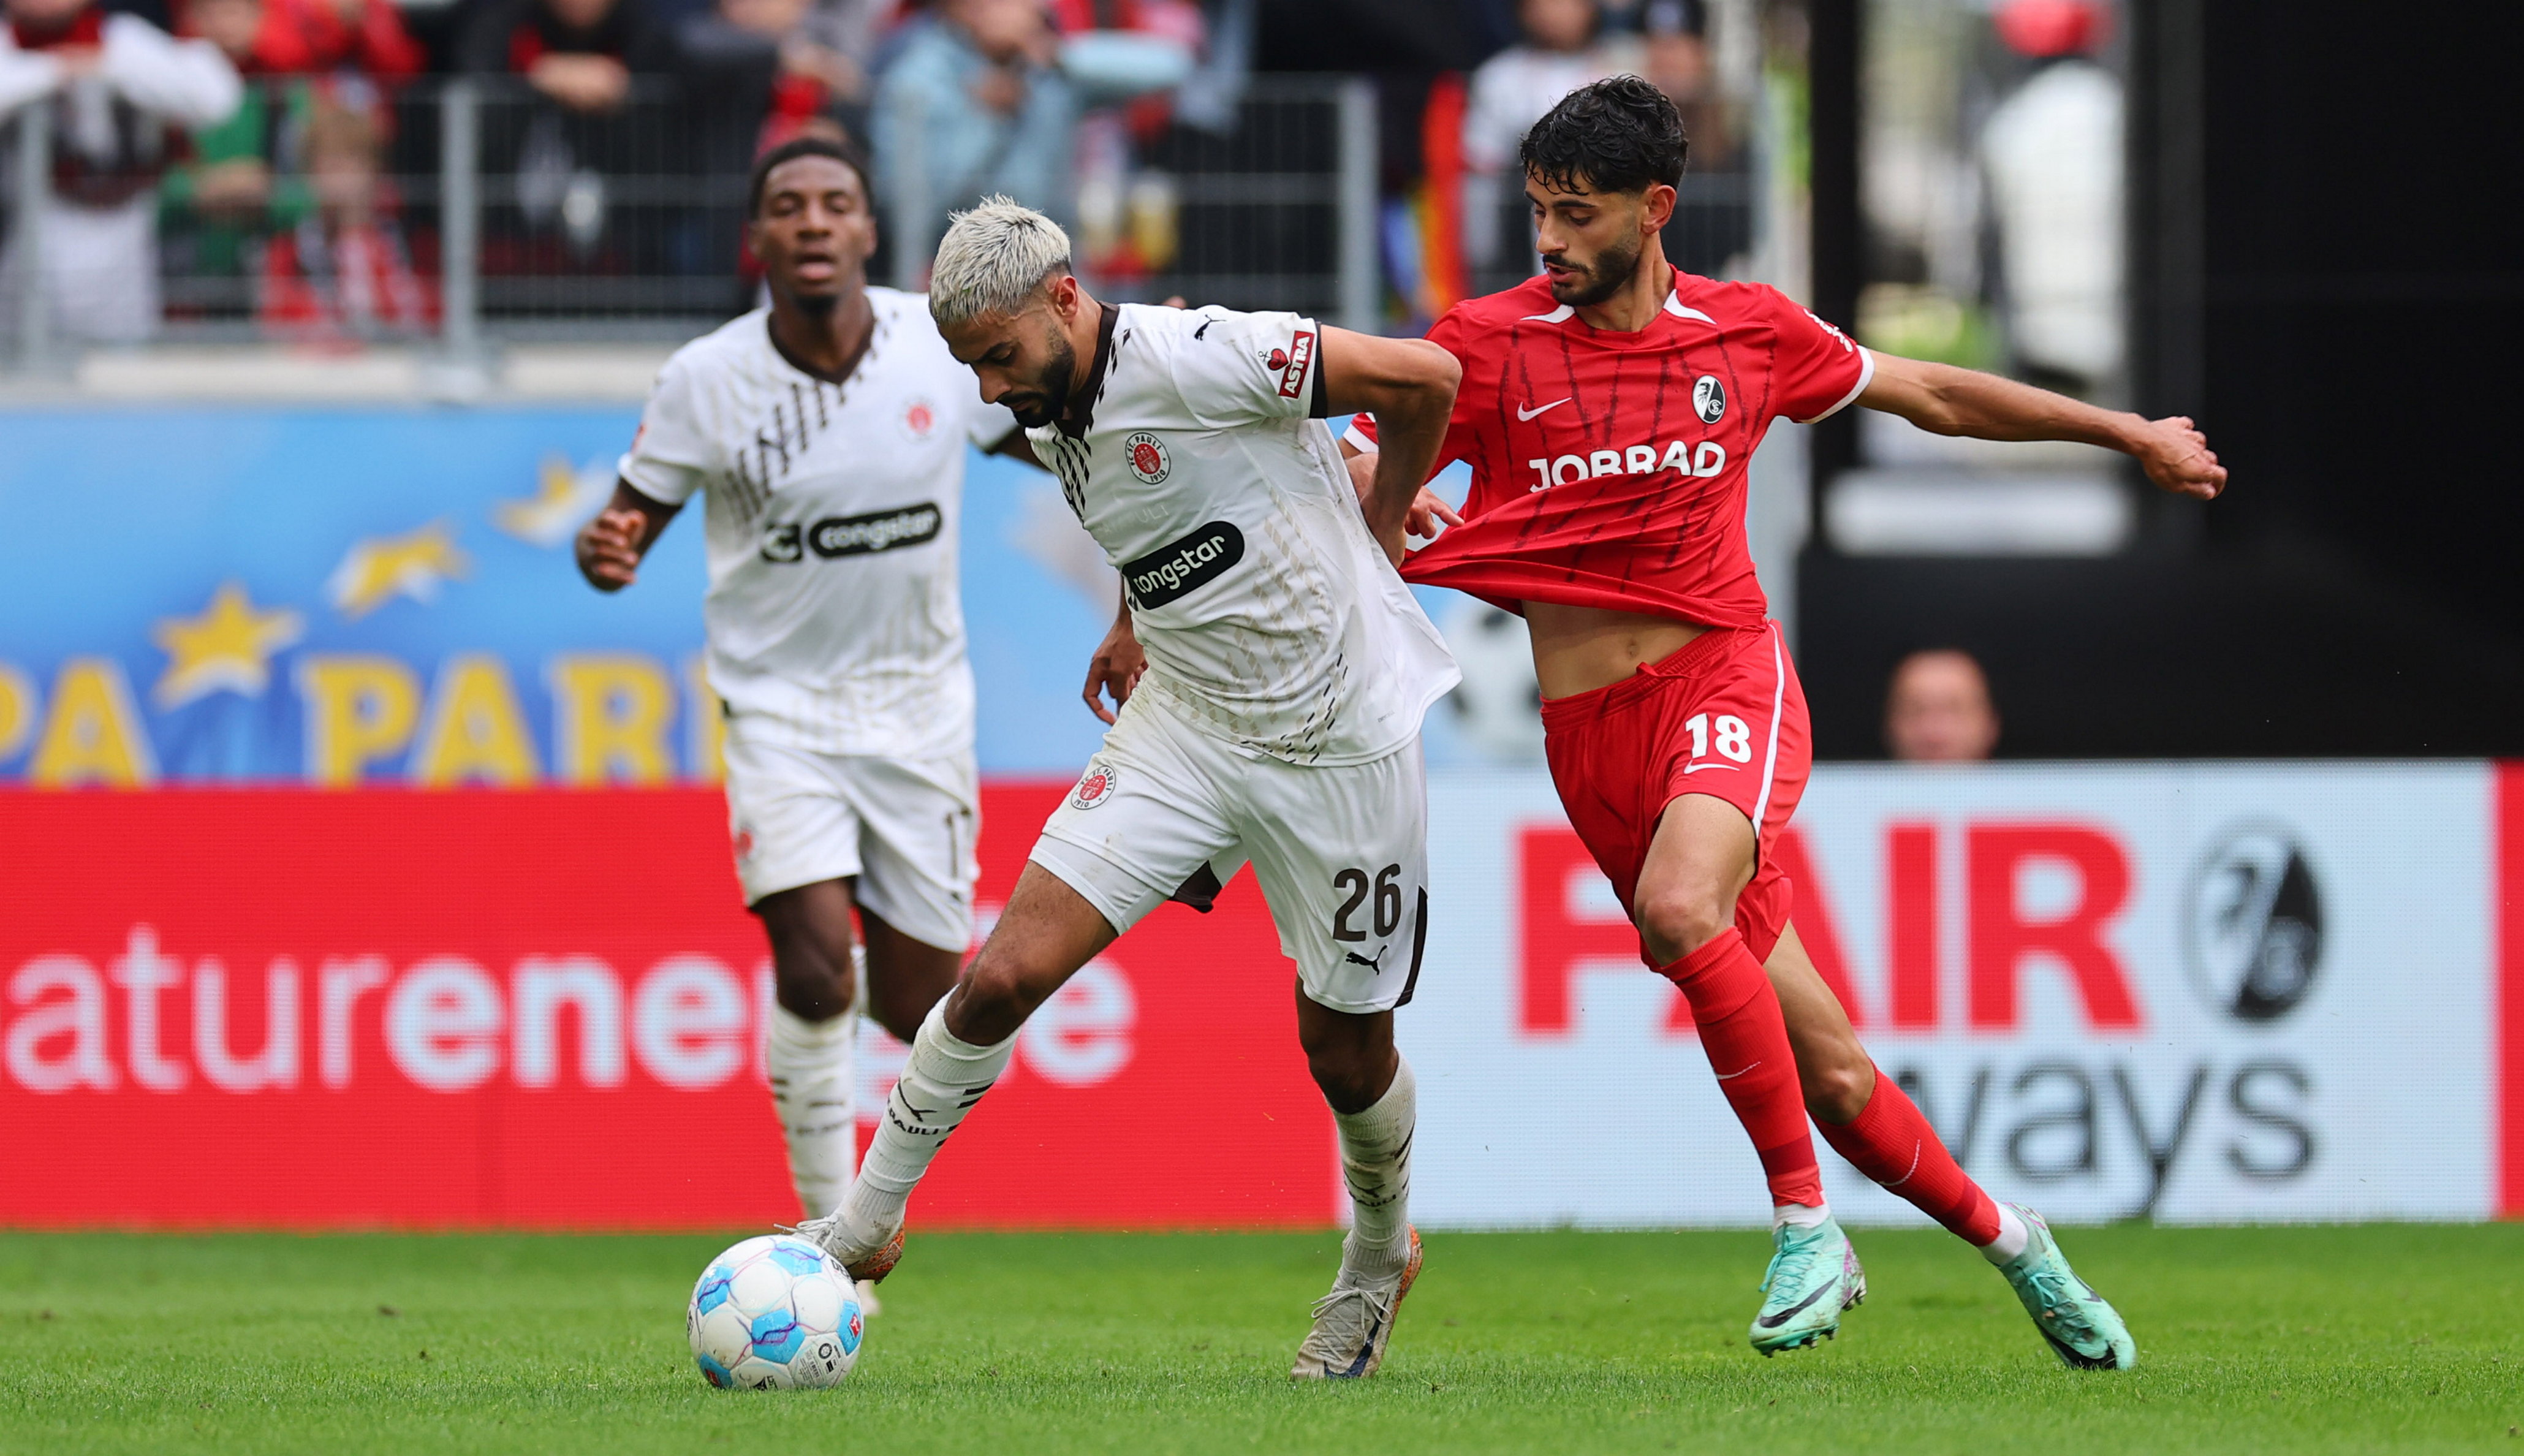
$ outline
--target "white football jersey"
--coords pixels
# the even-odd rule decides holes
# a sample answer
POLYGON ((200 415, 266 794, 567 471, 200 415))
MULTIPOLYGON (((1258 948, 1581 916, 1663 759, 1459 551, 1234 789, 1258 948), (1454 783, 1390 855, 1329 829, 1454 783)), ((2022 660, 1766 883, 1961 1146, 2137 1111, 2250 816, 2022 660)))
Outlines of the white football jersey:
POLYGON ((871 286, 874 333, 850 379, 839 386, 800 370, 771 344, 767 309, 750 313, 680 349, 663 367, 619 474, 637 491, 675 505, 705 489, 708 585, 704 610, 710 685, 753 736, 828 753, 930 756, 972 750, 974 701, 956 569, 967 442, 990 447, 1016 428, 1008 412, 980 402, 972 377, 939 337, 922 297, 871 286))
POLYGON ((1451 655, 1366 526, 1334 436, 1319 416, 1318 325, 1296 315, 1106 305, 1080 418, 1028 431, 1038 458, 1053 468, 1074 510, 1119 571, 1150 668, 1138 691, 1234 746, 1295 763, 1336 765, 1382 758, 1417 735, 1427 706, 1459 680, 1451 655))

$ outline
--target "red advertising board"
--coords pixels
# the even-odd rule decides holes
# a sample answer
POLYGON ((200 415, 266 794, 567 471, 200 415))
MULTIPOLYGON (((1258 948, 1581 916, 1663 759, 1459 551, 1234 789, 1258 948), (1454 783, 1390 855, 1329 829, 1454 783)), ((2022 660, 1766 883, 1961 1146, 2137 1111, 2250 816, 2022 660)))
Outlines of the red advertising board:
MULTIPOLYGON (((720 797, 710 790, 469 792, 204 790, 0 794, 0 1127, 7 1130, 0 1222, 17 1226, 697 1228, 768 1224, 796 1217, 758 1062, 760 1010, 768 986, 761 933, 738 903, 720 797)), ((959 1133, 913 1203, 917 1223, 1007 1227, 1322 1226, 1335 1215, 1331 1124, 1294 1043, 1290 969, 1248 876, 1209 915, 1167 905, 1103 955, 1092 996, 1031 1034, 1009 1075, 959 1133)), ((985 791, 981 899, 1002 901, 1062 785, 1001 784, 985 791)))

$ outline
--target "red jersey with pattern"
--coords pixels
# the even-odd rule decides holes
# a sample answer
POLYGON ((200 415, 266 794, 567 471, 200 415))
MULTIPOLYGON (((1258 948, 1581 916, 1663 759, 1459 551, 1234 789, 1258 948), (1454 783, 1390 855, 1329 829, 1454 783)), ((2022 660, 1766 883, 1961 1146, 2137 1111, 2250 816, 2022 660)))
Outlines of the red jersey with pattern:
MULTIPOLYGON (((1474 473, 1463 521, 1407 558, 1401 573, 1411 583, 1459 589, 1513 610, 1534 601, 1659 614, 1718 627, 1759 627, 1768 614, 1746 537, 1747 465, 1772 419, 1819 420, 1852 402, 1873 375, 1870 355, 1769 285, 1708 279, 1675 271, 1673 292, 1652 323, 1637 332, 1599 331, 1553 299, 1543 278, 1452 308, 1427 335, 1461 362, 1462 377, 1440 461, 1467 461, 1474 473)), ((1362 416, 1355 427, 1372 442, 1374 422, 1362 416)))

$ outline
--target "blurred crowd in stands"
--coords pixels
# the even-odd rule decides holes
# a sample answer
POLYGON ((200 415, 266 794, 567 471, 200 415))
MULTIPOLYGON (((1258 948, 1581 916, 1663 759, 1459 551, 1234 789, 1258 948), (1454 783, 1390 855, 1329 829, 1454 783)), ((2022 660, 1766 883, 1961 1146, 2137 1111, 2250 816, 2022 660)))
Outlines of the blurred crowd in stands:
MULTIPOLYGON (((1239 97, 1256 72, 1367 73, 1377 79, 1387 267, 1406 313, 1427 313, 1491 277, 1530 271, 1511 159, 1521 130, 1568 89, 1604 74, 1638 71, 1662 84, 1692 116, 1695 170, 1727 166, 1741 128, 1711 83, 1708 6, 1755 14, 1754 0, 7 0, 0 35, 0 118, 43 113, 50 189, 32 218, 13 216, 0 265, 0 312, 16 307, 29 266, 40 275, 54 336, 96 341, 143 340, 167 318, 242 317, 271 335, 323 340, 429 330, 438 315, 439 95, 449 77, 475 79, 483 192, 483 275, 605 273, 692 280, 655 312, 726 313, 750 295, 739 246, 743 173, 758 151, 804 131, 849 134, 869 148, 888 253, 879 276, 912 282, 949 211, 996 191, 1046 209, 1078 227, 1092 267, 1122 279, 1163 271, 1173 246, 1170 178, 1150 162, 1170 132, 1232 132, 1239 97)), ((1711 270, 1743 245, 1742 206, 1695 232, 1693 266, 1711 270)))

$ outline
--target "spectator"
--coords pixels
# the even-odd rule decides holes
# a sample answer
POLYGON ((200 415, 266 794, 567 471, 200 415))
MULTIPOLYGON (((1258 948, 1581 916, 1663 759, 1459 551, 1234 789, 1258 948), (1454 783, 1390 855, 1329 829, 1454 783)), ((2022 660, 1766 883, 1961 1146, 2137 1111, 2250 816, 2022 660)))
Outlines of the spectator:
MULTIPOLYGON (((811 0, 720 0, 715 9, 688 17, 677 28, 677 44, 704 125, 714 133, 734 129, 736 142, 704 146, 711 169, 742 172, 759 153, 808 131, 837 123, 846 134, 861 129, 868 79, 864 69, 866 25, 852 25, 858 51, 841 49, 832 6, 815 6, 811 0)), ((868 4, 853 0, 847 8, 864 17, 868 4)))
POLYGON ((1078 111, 1076 94, 1054 65, 1055 37, 1038 0, 940 0, 935 20, 918 25, 879 81, 873 124, 880 202, 892 217, 897 276, 916 285, 944 231, 946 215, 997 192, 1069 222, 1073 220, 1069 177, 1078 111))
POLYGON ((1895 760, 1920 762, 1979 761, 1992 756, 2001 727, 1983 672, 1973 656, 1960 650, 1942 649, 1913 653, 1895 668, 1886 706, 1885 733, 1887 746, 1895 760))
POLYGON ((1647 0, 1640 12, 1644 67, 1641 73, 1675 102, 1684 121, 1690 172, 1701 177, 1731 172, 1742 178, 1741 190, 1717 189, 1715 194, 1686 184, 1661 239, 1670 264, 1700 275, 1732 275, 1752 242, 1752 178, 1743 176, 1732 108, 1715 73, 1705 35, 1708 12, 1701 0, 1647 0))
POLYGON ((1992 17, 2002 42, 2038 65, 2032 76, 1988 115, 1978 145, 1997 227, 2009 338, 2017 374, 2047 387, 2089 396, 2118 375, 2124 353, 2121 310, 2123 98, 2115 74, 2085 57, 2102 40, 2103 13, 2089 0, 2010 0, 1992 17))
POLYGON ((0 259, 0 308, 15 306, 15 280, 26 266, 25 238, 35 240, 42 289, 59 332, 72 337, 116 343, 147 338, 159 321, 161 297, 155 232, 157 183, 183 139, 173 128, 209 125, 235 111, 242 93, 237 72, 217 46, 202 40, 179 40, 133 15, 106 13, 88 0, 5 0, 6 28, 0 28, 0 115, 29 104, 50 102, 52 188, 36 218, 19 220, 0 259))
MULTIPOLYGON (((657 125, 641 130, 619 116, 630 100, 634 75, 667 75, 678 61, 671 36, 644 0, 490 0, 467 25, 460 47, 460 69, 474 74, 519 74, 549 104, 521 118, 504 108, 495 110, 485 127, 487 154, 512 157, 518 214, 530 231, 559 223, 572 269, 594 267, 608 225, 608 176, 669 170, 657 125)), ((494 236, 485 252, 504 251, 518 239, 494 236)), ((657 260, 643 257, 632 265, 635 270, 656 270, 657 260)), ((634 235, 633 242, 655 247, 658 239, 634 235)))
POLYGON ((1461 130, 1465 170, 1463 217, 1465 258, 1476 270, 1510 264, 1530 267, 1522 256, 1524 230, 1504 226, 1510 212, 1522 218, 1521 179, 1508 176, 1525 131, 1569 92, 1607 76, 1638 71, 1640 58, 1634 45, 1624 38, 1602 38, 1598 0, 1522 0, 1516 12, 1523 39, 1480 65, 1472 79, 1461 130), (1517 237, 1520 257, 1501 257, 1509 236, 1517 237))
POLYGON ((311 341, 332 341, 389 332, 418 332, 433 324, 438 312, 435 294, 414 269, 393 210, 392 192, 382 172, 384 111, 372 87, 354 83, 322 86, 313 91, 302 145, 307 186, 313 205, 293 225, 278 232, 263 247, 257 304, 266 330, 311 341))
POLYGON ((460 50, 460 70, 474 74, 513 73, 523 76, 536 91, 564 109, 581 114, 605 114, 620 108, 628 98, 633 74, 668 73, 675 58, 670 41, 643 0, 491 0, 468 24, 460 50))
POLYGON ((255 25, 241 48, 226 30, 237 22, 234 16, 203 16, 207 0, 194 0, 178 12, 186 31, 216 41, 245 74, 297 75, 351 70, 381 79, 398 79, 416 74, 425 67, 425 54, 408 32, 392 0, 256 0, 250 6, 255 25))

